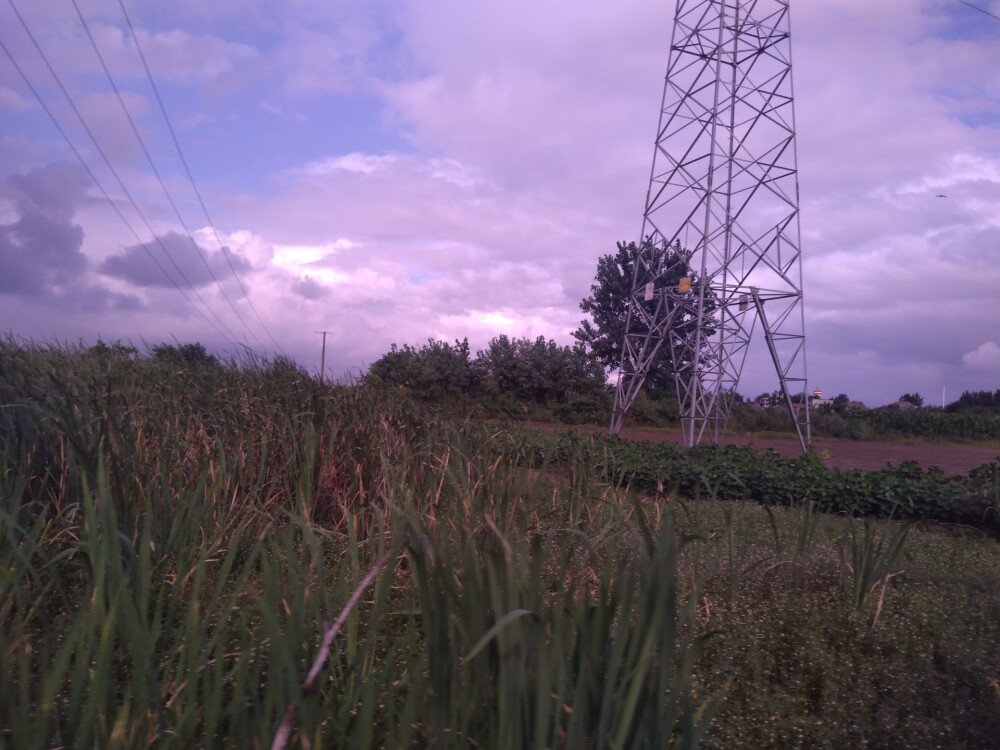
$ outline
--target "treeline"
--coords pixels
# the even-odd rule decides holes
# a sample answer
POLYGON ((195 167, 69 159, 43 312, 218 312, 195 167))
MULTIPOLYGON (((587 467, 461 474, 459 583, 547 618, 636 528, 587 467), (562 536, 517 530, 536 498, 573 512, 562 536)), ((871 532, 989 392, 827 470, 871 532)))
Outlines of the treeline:
POLYGON ((565 422, 578 423, 605 419, 611 406, 611 395, 602 366, 589 356, 582 345, 562 346, 541 336, 534 340, 501 335, 490 341, 487 347, 472 356, 467 338, 453 344, 431 339, 421 347, 391 345, 391 350, 371 365, 364 380, 404 388, 415 399, 433 404, 469 407, 474 401, 487 412, 509 416, 540 415, 544 411, 565 422))
POLYGON ((946 411, 950 412, 969 411, 993 411, 1000 412, 1000 388, 994 392, 986 391, 963 392, 959 399, 947 406, 946 411))

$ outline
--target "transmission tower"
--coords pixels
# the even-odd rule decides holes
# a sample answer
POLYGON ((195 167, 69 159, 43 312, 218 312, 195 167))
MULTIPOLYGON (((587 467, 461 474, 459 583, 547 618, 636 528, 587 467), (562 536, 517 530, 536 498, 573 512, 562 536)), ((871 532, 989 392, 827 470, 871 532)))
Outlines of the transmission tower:
POLYGON ((798 187, 788 0, 678 0, 648 192, 628 311, 611 431, 617 434, 662 346, 670 351, 686 445, 707 439, 717 443, 723 435, 753 335, 760 327, 784 398, 804 451, 810 443, 802 285, 798 187))

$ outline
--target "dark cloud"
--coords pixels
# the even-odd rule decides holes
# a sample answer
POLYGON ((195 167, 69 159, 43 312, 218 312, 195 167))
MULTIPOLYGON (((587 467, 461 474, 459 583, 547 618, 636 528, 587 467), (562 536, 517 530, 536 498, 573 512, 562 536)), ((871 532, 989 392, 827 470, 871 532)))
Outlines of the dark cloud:
POLYGON ((15 222, 0 225, 0 293, 27 296, 37 296, 51 293, 53 288, 73 281, 87 268, 87 261, 82 249, 84 233, 81 227, 72 221, 76 207, 90 181, 84 169, 74 164, 59 162, 36 169, 27 174, 9 176, 0 188, 0 195, 10 201, 19 217, 15 222))
POLYGON ((44 300, 44 304, 63 313, 72 313, 78 315, 122 312, 135 313, 146 309, 146 305, 136 295, 115 292, 103 286, 80 282, 76 282, 61 289, 57 295, 52 295, 44 300))
POLYGON ((111 302, 114 309, 120 311, 133 312, 146 309, 145 305, 137 296, 129 294, 116 294, 112 296, 111 302))
POLYGON ((304 276, 292 285, 292 291, 304 298, 310 300, 317 300, 327 296, 329 289, 311 277, 304 276))
POLYGON ((172 287, 175 283, 182 288, 201 287, 211 284, 216 279, 220 282, 233 277, 233 268, 238 274, 247 272, 252 269, 247 259, 227 248, 216 251, 209 251, 199 246, 188 236, 173 232, 169 232, 144 245, 139 244, 128 247, 120 254, 111 256, 105 260, 99 269, 104 274, 127 281, 137 286, 159 288, 172 287), (223 250, 228 256, 228 260, 223 254, 223 250))
POLYGON ((13 175, 7 178, 8 185, 4 187, 3 194, 11 200, 22 214, 42 214, 56 221, 68 221, 73 217, 75 210, 91 181, 84 168, 77 164, 68 162, 56 162, 33 170, 25 175, 13 175))

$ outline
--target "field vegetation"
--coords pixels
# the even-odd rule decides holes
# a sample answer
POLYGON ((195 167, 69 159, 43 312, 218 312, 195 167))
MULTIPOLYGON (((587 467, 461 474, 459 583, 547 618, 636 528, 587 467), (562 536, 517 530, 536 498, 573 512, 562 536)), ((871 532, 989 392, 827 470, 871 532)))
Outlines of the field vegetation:
POLYGON ((127 347, 41 347, 8 341, 0 345, 0 747, 695 747, 990 746, 1000 734, 1000 552, 995 537, 998 489, 995 465, 954 483, 922 472, 867 506, 808 459, 788 463, 739 451, 675 452, 567 432, 549 436, 484 419, 454 419, 381 382, 333 386, 320 383, 289 361, 221 362, 194 348, 170 347, 143 357, 127 347), (946 501, 960 510, 931 529, 919 518, 946 501))
MULTIPOLYGON (((436 412, 504 418, 509 420, 557 423, 571 425, 608 425, 610 420, 613 396, 602 367, 582 345, 567 347, 545 339, 512 339, 500 335, 474 357, 466 340, 453 343, 431 340, 421 347, 395 346, 372 365, 366 381, 400 389, 410 399, 434 408, 436 412)), ((1000 443, 1000 396, 984 392, 964 394, 946 410, 923 408, 910 410, 878 409, 850 406, 848 401, 818 408, 812 415, 812 434, 817 437, 856 440, 913 440, 1000 443)), ((640 392, 630 411, 629 423, 642 427, 678 428, 680 424, 675 389, 662 383, 640 392)), ((794 435, 794 428, 785 406, 761 408, 736 394, 729 426, 730 431, 777 435, 794 435)))

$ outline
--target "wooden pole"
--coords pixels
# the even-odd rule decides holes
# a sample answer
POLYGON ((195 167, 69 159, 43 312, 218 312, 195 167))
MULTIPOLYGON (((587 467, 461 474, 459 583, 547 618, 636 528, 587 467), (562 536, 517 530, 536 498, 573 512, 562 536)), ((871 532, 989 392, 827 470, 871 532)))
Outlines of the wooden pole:
POLYGON ((325 381, 325 361, 326 339, 328 333, 332 334, 334 332, 321 331, 317 331, 318 334, 322 334, 321 365, 321 370, 320 379, 321 383, 325 381))

